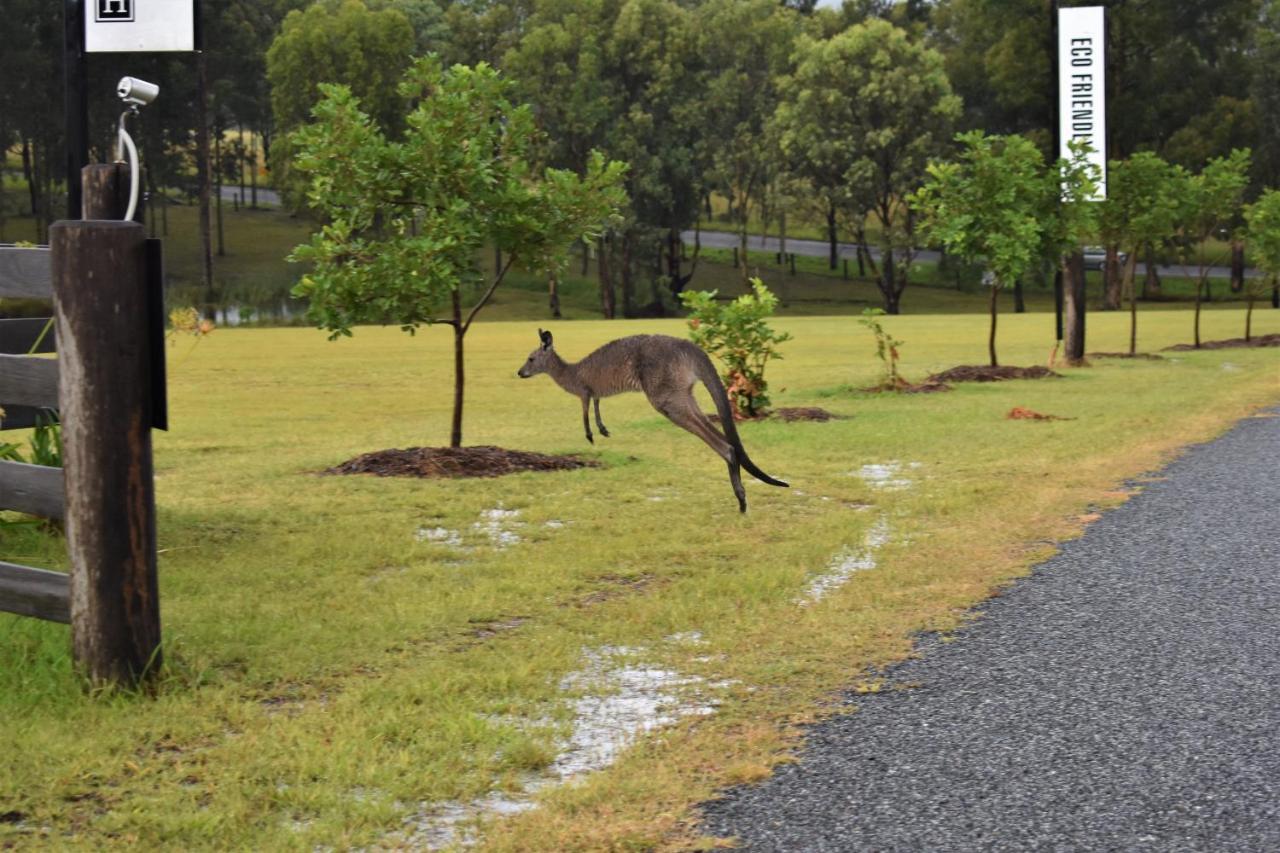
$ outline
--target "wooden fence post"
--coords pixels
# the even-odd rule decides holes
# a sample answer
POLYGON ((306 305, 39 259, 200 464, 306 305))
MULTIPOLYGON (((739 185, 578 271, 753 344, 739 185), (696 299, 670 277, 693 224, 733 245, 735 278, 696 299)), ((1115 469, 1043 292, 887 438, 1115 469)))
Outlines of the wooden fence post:
MULTIPOLYGON (((71 566, 70 588, 73 655, 79 668, 95 682, 136 683, 157 673, 160 663, 160 630, 156 564, 155 510, 151 442, 150 360, 144 226, 117 220, 60 221, 51 228, 52 272, 60 366, 59 403, 62 416, 66 494, 66 533, 71 566)), ((107 212, 91 195, 92 180, 85 180, 85 211, 107 212)))

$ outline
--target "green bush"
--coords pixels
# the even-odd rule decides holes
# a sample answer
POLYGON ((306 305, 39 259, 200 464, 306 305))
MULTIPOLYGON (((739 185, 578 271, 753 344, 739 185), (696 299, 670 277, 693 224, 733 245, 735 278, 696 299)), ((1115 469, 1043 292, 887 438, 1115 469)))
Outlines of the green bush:
POLYGON ((898 348, 903 342, 895 338, 883 327, 878 318, 885 315, 886 311, 876 308, 865 309, 859 323, 872 332, 876 340, 876 355, 881 360, 883 370, 881 378, 875 387, 884 390, 899 390, 909 385, 902 377, 898 370, 899 353, 898 348))
POLYGON ((736 415, 742 418, 758 417, 766 412, 770 404, 764 372, 769 358, 781 358, 775 346, 792 338, 789 334, 775 332, 766 322, 776 309, 777 299, 759 278, 752 278, 752 292, 726 303, 716 301, 717 291, 687 291, 681 294, 681 300, 690 313, 689 322, 692 340, 705 351, 721 360, 725 366, 723 377, 736 415))

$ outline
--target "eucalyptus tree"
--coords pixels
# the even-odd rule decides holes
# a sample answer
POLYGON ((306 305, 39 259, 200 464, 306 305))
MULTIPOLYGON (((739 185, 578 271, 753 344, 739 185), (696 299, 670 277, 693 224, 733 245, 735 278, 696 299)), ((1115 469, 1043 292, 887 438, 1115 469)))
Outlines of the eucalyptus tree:
POLYGON ((448 325, 453 331, 455 384, 450 442, 456 448, 462 441, 465 334, 514 263, 534 271, 563 267, 570 242, 594 237, 624 201, 620 188, 626 167, 597 153, 590 156, 584 173, 532 166, 536 132, 532 111, 509 100, 510 84, 488 65, 442 69, 436 57, 415 61, 397 91, 412 106, 401 138, 393 141, 347 86, 324 84, 311 122, 295 134, 296 169, 308 178, 308 200, 327 220, 308 243, 296 247, 290 259, 313 264, 294 292, 310 298, 309 316, 334 337, 351 335, 356 323, 394 323, 411 333, 424 324, 448 325), (480 266, 481 251, 489 245, 502 249, 507 262, 490 276, 480 266), (471 296, 475 301, 464 312, 463 301, 471 296))
POLYGON ((800 33, 802 22, 794 12, 782 8, 775 0, 709 0, 696 9, 699 57, 705 69, 700 87, 703 107, 703 147, 710 166, 707 180, 728 198, 744 261, 741 266, 744 283, 749 275, 746 261, 749 222, 752 212, 762 213, 777 165, 766 125, 780 98, 780 82, 788 70, 793 43, 800 33))
POLYGON ((842 211, 856 222, 863 211, 870 211, 879 225, 881 256, 878 284, 887 314, 898 314, 902 292, 906 287, 914 235, 914 216, 901 199, 919 185, 930 157, 944 150, 961 106, 946 77, 942 55, 911 40, 906 32, 881 19, 869 19, 824 42, 802 41, 797 52, 799 61, 775 117, 785 158, 827 202, 827 235, 830 247, 829 262, 833 269, 837 259, 837 215, 842 211))
POLYGON ((394 135, 402 129, 405 103, 396 86, 410 61, 416 38, 411 23, 401 11, 390 7, 372 11, 362 0, 320 0, 304 10, 295 10, 288 13, 266 54, 267 77, 271 87, 271 103, 276 133, 281 137, 273 149, 272 164, 276 187, 294 204, 301 202, 301 186, 292 185, 288 174, 295 155, 287 135, 308 121, 313 106, 320 100, 322 84, 345 84, 361 102, 363 110, 381 127, 394 135))
POLYGON ((956 160, 930 163, 924 185, 912 196, 911 203, 920 216, 922 233, 945 246, 946 250, 974 263, 984 263, 992 277, 989 301, 990 324, 988 348, 991 367, 998 366, 996 347, 998 290, 1014 283, 1033 266, 1049 237, 1045 211, 1048 197, 1058 190, 1047 181, 1044 158, 1035 144, 1023 136, 988 136, 977 130, 957 136, 962 148, 956 160))
POLYGON ((1183 168, 1168 163, 1153 152, 1139 152, 1124 160, 1111 160, 1108 170, 1108 195, 1100 210, 1099 231, 1104 241, 1127 252, 1121 279, 1123 296, 1127 298, 1130 314, 1129 355, 1136 355, 1137 323, 1137 300, 1135 273, 1139 254, 1147 245, 1162 245, 1172 238, 1176 232, 1178 198, 1187 177, 1183 168))

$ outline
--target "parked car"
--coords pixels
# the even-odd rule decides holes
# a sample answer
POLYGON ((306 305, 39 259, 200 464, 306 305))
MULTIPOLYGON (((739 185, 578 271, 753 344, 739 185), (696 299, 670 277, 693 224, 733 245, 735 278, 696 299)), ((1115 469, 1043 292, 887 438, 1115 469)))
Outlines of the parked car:
MULTIPOLYGON (((1085 270, 1102 271, 1105 265, 1106 259, 1106 251, 1104 247, 1094 246, 1087 246, 1083 248, 1084 262, 1085 270)), ((1118 263, 1123 267, 1127 259, 1127 252, 1118 252, 1118 263)))

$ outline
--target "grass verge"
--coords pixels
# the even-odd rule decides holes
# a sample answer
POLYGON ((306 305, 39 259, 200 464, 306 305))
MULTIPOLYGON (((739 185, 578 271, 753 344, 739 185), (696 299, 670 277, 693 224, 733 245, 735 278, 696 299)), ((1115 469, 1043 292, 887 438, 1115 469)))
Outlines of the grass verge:
MULTIPOLYGON (((689 701, 716 708, 641 739, 610 768, 535 794, 539 808, 486 828, 483 846, 498 850, 645 849, 699 844, 691 807, 721 786, 759 778, 784 757, 799 724, 823 712, 834 691, 857 682, 877 690, 876 668, 909 654, 914 631, 951 628, 978 602, 1080 531, 1091 508, 1123 501, 1122 484, 1280 397, 1275 351, 1194 352, 1158 362, 1105 362, 1055 380, 960 387, 948 394, 901 397, 854 392, 876 378, 872 340, 851 317, 779 319, 795 337, 769 371, 776 405, 818 405, 851 418, 823 423, 757 423, 741 427, 751 457, 794 488, 749 485, 750 513, 739 515, 720 460, 633 395, 605 400, 602 414, 614 437, 585 446, 577 403, 543 378, 519 381, 514 372, 536 343, 536 321, 478 323, 469 336, 466 443, 595 455, 607 468, 486 480, 427 481, 316 476, 316 472, 370 449, 444 443, 451 385, 448 335, 367 328, 336 344, 312 329, 225 330, 171 352, 171 432, 156 436, 162 604, 168 675, 155 697, 83 696, 68 664, 66 627, 0 616, 0 846, 304 849, 406 844, 432 805, 525 788, 531 775, 552 773, 574 729, 575 697, 602 689, 572 677, 593 656, 624 655, 638 667, 680 673, 689 701), (841 555, 866 549, 875 538, 874 569, 858 571, 813 604, 797 604, 841 555), (1004 420, 1013 405, 1077 420, 1045 423, 1004 420)), ((983 357, 986 321, 981 316, 888 317, 908 379, 983 357)), ((571 359, 614 336, 642 332, 684 333, 677 320, 556 325, 557 347, 571 359)), ((1051 317, 1034 314, 1001 319, 1002 362, 1044 363, 1051 317)), ((4 559, 59 567, 60 542, 31 525, 0 527, 4 559)), ((1147 319, 1148 349, 1186 340, 1187 316, 1164 311, 1147 319)), ((1120 349, 1127 334, 1123 316, 1090 317, 1090 348, 1120 349)), ((1230 337, 1243 320, 1227 309, 1205 316, 1206 337, 1230 337)), ((1262 314, 1258 334, 1280 331, 1280 312, 1262 314)))

